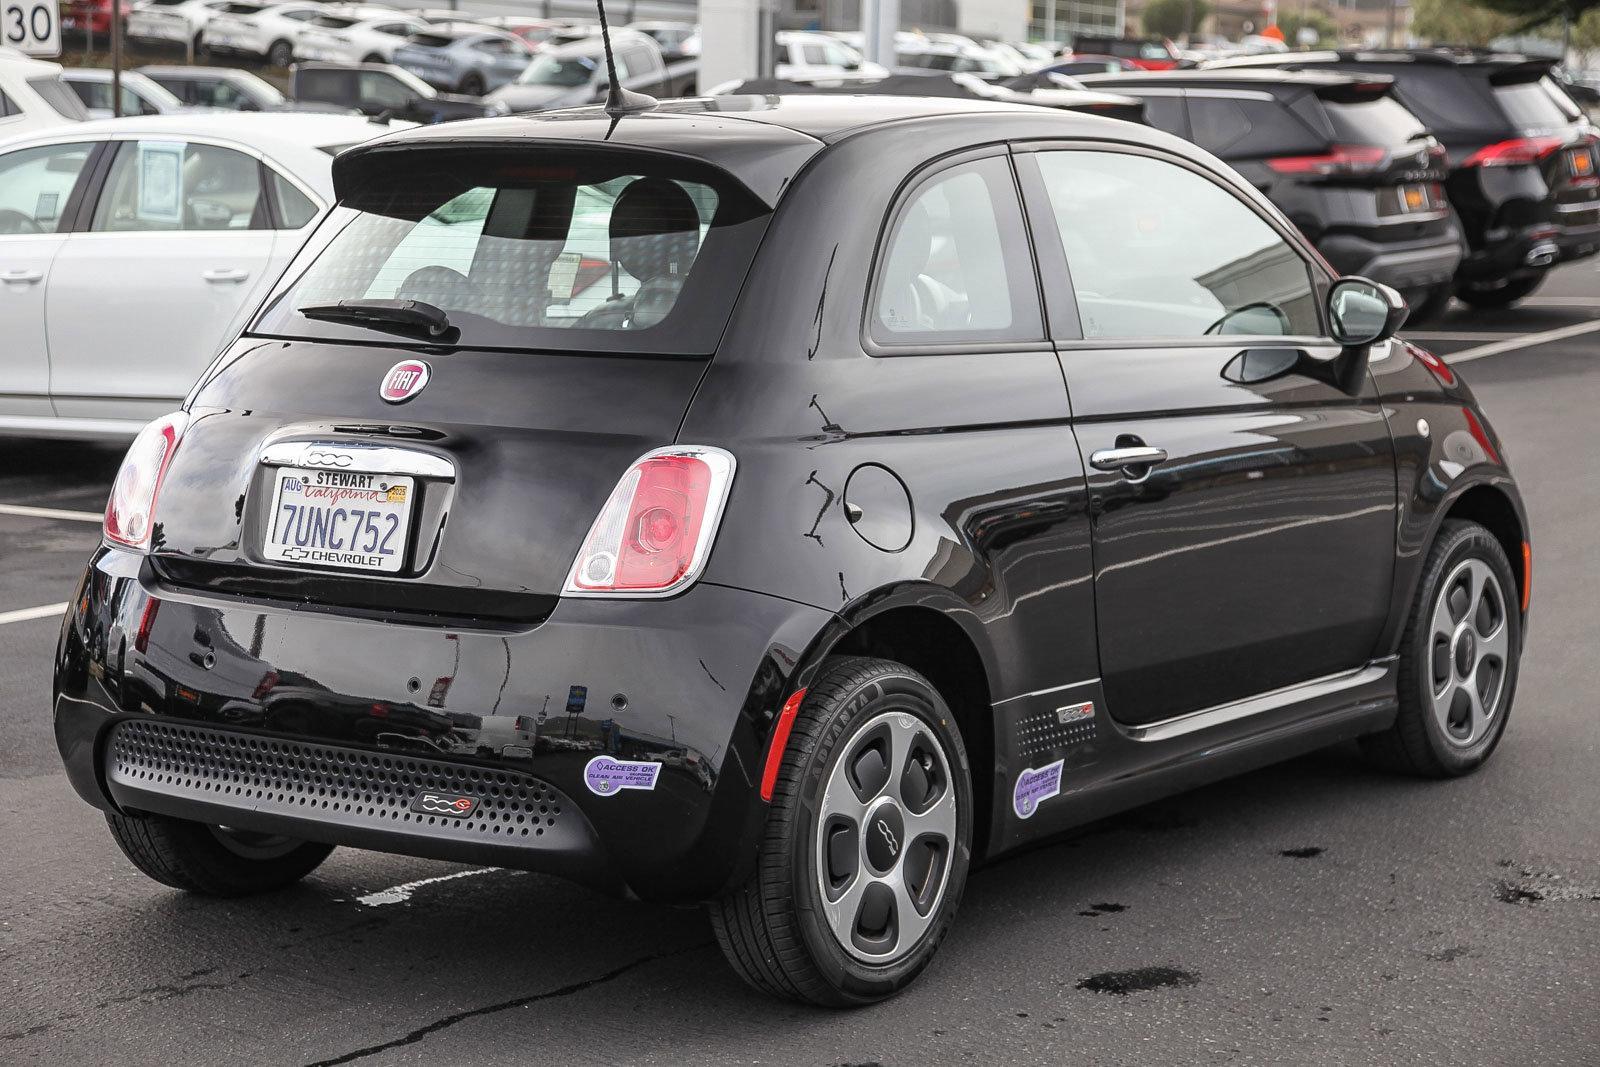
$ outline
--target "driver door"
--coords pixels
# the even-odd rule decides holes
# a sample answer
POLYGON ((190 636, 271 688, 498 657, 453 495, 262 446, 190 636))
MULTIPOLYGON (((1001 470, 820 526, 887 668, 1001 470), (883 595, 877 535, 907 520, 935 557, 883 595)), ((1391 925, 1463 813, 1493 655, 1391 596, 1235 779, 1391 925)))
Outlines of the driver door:
POLYGON ((1030 210, 1045 275, 1081 456, 1088 471, 1101 671, 1108 711, 1119 722, 1149 724, 1363 666, 1371 656, 1387 615, 1395 547, 1396 475, 1387 424, 1368 375, 1358 397, 1335 387, 1327 361, 1339 353, 1322 323, 1326 276, 1274 218, 1200 169, 1150 154, 1066 149, 1025 152, 1020 159, 1030 210))

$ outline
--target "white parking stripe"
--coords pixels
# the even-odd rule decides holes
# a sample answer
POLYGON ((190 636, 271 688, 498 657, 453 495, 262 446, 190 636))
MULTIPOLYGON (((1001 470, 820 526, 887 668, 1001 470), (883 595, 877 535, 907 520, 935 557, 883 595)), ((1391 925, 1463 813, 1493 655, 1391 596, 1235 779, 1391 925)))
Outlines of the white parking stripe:
POLYGON ((1518 336, 1443 356, 1444 362, 1451 365, 1540 345, 1600 331, 1600 321, 1592 321, 1542 332, 1518 336))
POLYGON ((0 504, 0 514, 83 522, 101 523, 104 517, 103 513, 75 511, 22 505, 0 504))
POLYGON ((68 608, 68 602, 62 602, 31 608, 0 612, 0 625, 54 617, 59 618, 68 608))
POLYGON ((1583 297, 1531 296, 1522 299, 1519 304, 1525 306, 1548 307, 1568 307, 1583 308, 1600 306, 1600 298, 1583 297))

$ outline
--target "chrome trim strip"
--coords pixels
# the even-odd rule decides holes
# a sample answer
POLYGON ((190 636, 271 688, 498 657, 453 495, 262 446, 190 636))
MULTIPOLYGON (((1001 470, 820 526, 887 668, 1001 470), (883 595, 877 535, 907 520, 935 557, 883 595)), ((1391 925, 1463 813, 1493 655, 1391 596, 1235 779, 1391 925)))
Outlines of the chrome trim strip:
POLYGON ((995 702, 992 706, 996 707, 1014 701, 1037 697, 1090 685, 1097 684, 1102 680, 1098 677, 1093 678, 1012 696, 995 702))
POLYGON ((359 442, 320 440, 294 440, 276 442, 265 446, 260 453, 260 462, 265 465, 380 474, 412 475, 453 482, 457 476, 454 464, 444 457, 408 448, 359 442))
POLYGON ((1124 728, 1129 737, 1137 741, 1162 741, 1275 710, 1300 702, 1334 694, 1379 681, 1388 674, 1390 661, 1385 660, 1349 671, 1326 676, 1222 705, 1189 713, 1156 723, 1124 728))

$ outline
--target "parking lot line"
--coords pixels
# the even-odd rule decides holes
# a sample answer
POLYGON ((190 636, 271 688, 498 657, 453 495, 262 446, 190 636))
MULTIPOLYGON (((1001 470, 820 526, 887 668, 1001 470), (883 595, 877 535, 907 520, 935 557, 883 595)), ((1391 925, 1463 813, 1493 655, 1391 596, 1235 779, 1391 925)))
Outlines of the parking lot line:
POLYGON ((0 625, 61 616, 66 610, 68 606, 68 601, 31 608, 0 612, 0 625))
POLYGON ((103 513, 66 510, 22 505, 0 504, 0 514, 84 522, 101 523, 104 519, 103 513))
POLYGON ((1591 321, 1542 332, 1522 335, 1468 349, 1461 352, 1443 357, 1445 362, 1451 365, 1518 350, 1600 331, 1600 321, 1591 321))

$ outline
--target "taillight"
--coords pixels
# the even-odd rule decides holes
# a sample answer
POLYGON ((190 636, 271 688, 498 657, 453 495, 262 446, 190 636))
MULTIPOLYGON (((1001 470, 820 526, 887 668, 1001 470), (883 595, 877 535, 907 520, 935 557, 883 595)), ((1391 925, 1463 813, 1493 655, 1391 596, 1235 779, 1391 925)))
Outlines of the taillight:
POLYGON ((112 488, 104 518, 104 534, 107 539, 128 547, 147 550, 151 541, 157 497, 162 481, 189 421, 189 416, 183 412, 175 412, 151 422, 137 436, 127 452, 112 488))
POLYGON ((1337 145, 1329 152, 1323 154, 1272 158, 1266 160, 1267 165, 1279 173, 1299 175, 1328 176, 1356 174, 1374 171, 1383 164, 1388 155, 1387 150, 1379 146, 1355 145, 1337 145))
POLYGON ((569 596, 666 596, 692 584, 702 571, 721 518, 735 468, 734 456, 720 449, 702 446, 678 446, 655 450, 638 459, 621 478, 587 535, 562 592, 569 596))
POLYGON ((1516 138, 1485 146, 1468 157, 1463 166, 1476 166, 1489 167, 1523 165, 1535 163, 1561 148, 1567 143, 1566 138, 1546 136, 1516 138))

